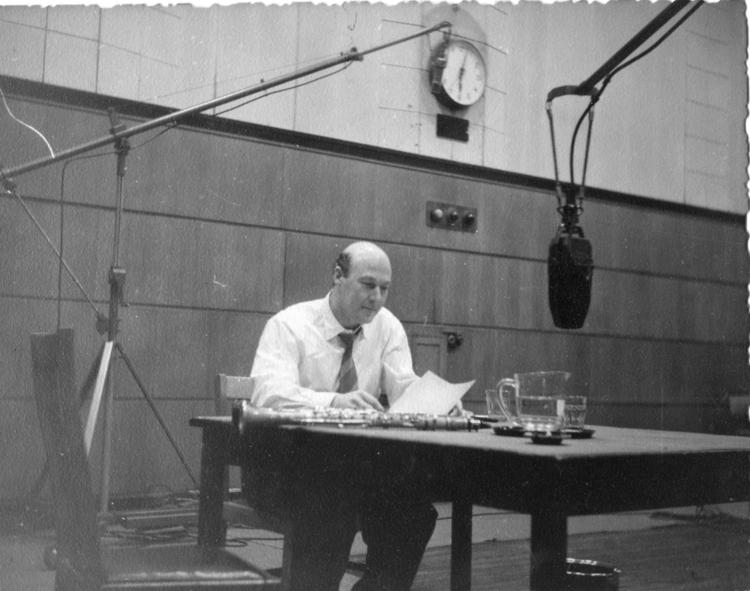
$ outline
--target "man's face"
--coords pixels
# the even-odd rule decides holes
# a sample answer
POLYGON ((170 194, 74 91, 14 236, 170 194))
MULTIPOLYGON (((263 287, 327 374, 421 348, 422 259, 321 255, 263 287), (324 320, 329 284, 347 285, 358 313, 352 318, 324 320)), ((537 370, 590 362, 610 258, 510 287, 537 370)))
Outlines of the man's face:
POLYGON ((370 322, 385 303, 387 298, 391 280, 391 268, 387 257, 380 256, 376 253, 365 253, 353 258, 348 277, 343 277, 338 267, 334 275, 334 290, 336 294, 337 308, 337 317, 342 326, 349 328, 370 322))

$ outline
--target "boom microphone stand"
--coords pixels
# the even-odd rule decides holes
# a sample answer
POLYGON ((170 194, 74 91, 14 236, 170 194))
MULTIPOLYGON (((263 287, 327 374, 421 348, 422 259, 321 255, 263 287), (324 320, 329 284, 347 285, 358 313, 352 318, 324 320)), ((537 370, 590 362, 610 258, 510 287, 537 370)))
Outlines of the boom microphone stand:
MULTIPOLYGON (((5 170, 0 167, 0 182, 7 193, 12 194, 21 202, 27 214, 31 215, 17 191, 14 177, 113 143, 117 157, 116 176, 116 206, 112 264, 109 271, 109 318, 97 317, 97 329, 107 335, 99 355, 85 381, 84 388, 88 389, 93 384, 93 392, 84 434, 86 449, 90 449, 100 405, 104 406, 101 496, 100 509, 103 514, 108 513, 111 461, 111 435, 113 416, 113 388, 111 372, 112 352, 116 350, 128 369, 191 478, 197 489, 198 484, 181 452, 117 338, 119 326, 119 309, 123 299, 123 291, 126 273, 119 263, 120 224, 123 210, 123 182, 126 169, 126 157, 130 148, 128 138, 152 129, 174 123, 189 116, 245 97, 350 61, 362 61, 365 55, 408 41, 451 26, 449 22, 445 21, 414 34, 360 52, 354 48, 335 57, 309 67, 203 103, 165 115, 129 128, 120 124, 114 111, 109 112, 111 127, 109 135, 67 150, 5 170)), ((65 270, 76 280, 70 268, 57 251, 65 270)))

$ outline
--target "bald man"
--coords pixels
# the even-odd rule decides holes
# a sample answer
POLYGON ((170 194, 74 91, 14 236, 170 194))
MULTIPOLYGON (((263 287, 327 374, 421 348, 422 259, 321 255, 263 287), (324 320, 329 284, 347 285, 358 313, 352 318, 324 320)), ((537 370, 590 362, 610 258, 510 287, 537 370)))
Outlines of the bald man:
POLYGON ((334 267, 332 288, 327 297, 294 305, 280 312, 269 320, 261 337, 251 373, 253 388, 251 402, 256 406, 272 408, 328 407, 383 410, 378 398, 382 392, 392 404, 417 377, 413 370, 412 359, 405 331, 396 317, 385 306, 391 282, 391 264, 383 249, 369 242, 357 242, 348 246, 337 259, 334 267), (340 366, 346 348, 341 336, 353 335, 354 341, 352 354, 357 376, 356 389, 340 393, 340 366))
MULTIPOLYGON (((259 342, 251 373, 253 387, 251 401, 255 406, 282 409, 327 407, 382 410, 380 395, 384 394, 392 404, 417 377, 413 370, 412 358, 404 328, 396 317, 384 307, 391 284, 391 266, 388 256, 379 246, 369 242, 356 242, 344 249, 335 262, 332 288, 324 298, 291 305, 268 320, 259 342)), ((358 489, 346 492, 337 499, 335 491, 329 491, 330 505, 289 508, 306 524, 299 529, 312 535, 296 540, 295 555, 302 558, 290 584, 293 590, 337 591, 346 567, 352 542, 358 527, 368 547, 365 575, 353 586, 356 591, 405 591, 410 588, 435 525, 437 513, 431 503, 418 491, 410 489, 407 482, 385 483, 377 492, 358 489)), ((256 500, 263 504, 263 494, 259 493, 256 500)), ((279 496, 284 496, 284 490, 275 489, 279 496)))

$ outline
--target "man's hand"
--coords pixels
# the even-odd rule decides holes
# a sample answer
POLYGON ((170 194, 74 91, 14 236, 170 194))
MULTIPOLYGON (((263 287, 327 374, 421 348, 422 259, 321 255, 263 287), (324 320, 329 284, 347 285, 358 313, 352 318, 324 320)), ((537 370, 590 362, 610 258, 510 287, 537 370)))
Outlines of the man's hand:
POLYGON ((384 411, 384 408, 376 398, 367 392, 362 390, 357 390, 343 394, 336 394, 331 402, 331 406, 336 408, 353 409, 373 409, 379 411, 384 411))
POLYGON ((464 409, 460 400, 449 412, 447 415, 451 417, 468 418, 472 417, 474 413, 473 413, 464 409))

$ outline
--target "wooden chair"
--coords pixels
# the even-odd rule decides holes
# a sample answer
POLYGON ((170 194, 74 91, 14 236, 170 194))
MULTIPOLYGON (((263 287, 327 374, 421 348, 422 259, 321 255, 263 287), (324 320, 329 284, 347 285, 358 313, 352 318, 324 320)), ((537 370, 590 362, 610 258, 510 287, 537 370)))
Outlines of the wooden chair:
POLYGON ((262 589, 278 589, 281 581, 222 548, 203 548, 194 543, 181 543, 142 545, 100 544, 96 503, 92 489, 73 377, 72 330, 49 335, 32 335, 32 353, 34 390, 44 445, 49 462, 50 480, 54 501, 57 553, 57 567, 55 585, 56 591, 130 591, 163 589, 171 591, 221 590, 245 588, 262 589))
MULTIPOLYGON (((292 538, 292 523, 282 516, 252 507, 242 498, 235 498, 230 494, 229 483, 229 475, 226 474, 225 499, 223 507, 223 516, 225 523, 239 523, 248 527, 278 533, 284 538, 282 553, 282 567, 278 569, 271 569, 271 573, 280 575, 282 582, 282 590, 290 579, 289 571, 293 549, 290 542, 292 538)), ((243 376, 234 376, 220 373, 216 375, 215 384, 215 410, 218 415, 228 414, 227 402, 231 402, 250 398, 251 388, 251 381, 249 377, 243 376)), ((361 575, 365 568, 364 564, 350 560, 347 570, 354 574, 361 575)))
MULTIPOLYGON (((244 497, 230 494, 229 471, 225 477, 225 498, 223 506, 223 518, 226 524, 237 523, 250 528, 277 533, 284 537, 282 552, 282 565, 280 569, 271 569, 272 573, 281 577, 282 589, 286 588, 286 584, 290 580, 289 573, 292 549, 289 541, 291 537, 292 526, 291 522, 278 515, 252 507, 245 501, 244 497)), ((251 378, 244 376, 234 376, 220 373, 215 376, 215 410, 218 415, 229 414, 228 402, 250 398, 251 386, 251 378)))

